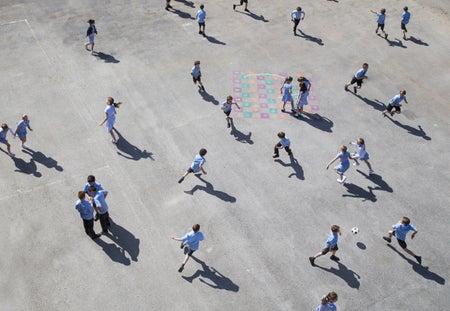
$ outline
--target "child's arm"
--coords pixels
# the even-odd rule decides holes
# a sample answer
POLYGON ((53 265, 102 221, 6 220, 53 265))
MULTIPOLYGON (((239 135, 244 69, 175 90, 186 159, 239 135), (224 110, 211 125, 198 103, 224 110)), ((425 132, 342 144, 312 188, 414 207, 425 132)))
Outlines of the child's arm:
POLYGON ((207 175, 207 173, 204 169, 202 164, 200 164, 200 168, 203 174, 207 175))
POLYGON ((105 113, 105 119, 98 125, 101 126, 108 120, 108 115, 109 114, 105 113))
POLYGON ((377 14, 377 12, 372 10, 370 10, 372 13, 377 14))
POLYGON ((411 239, 415 239, 414 238, 418 231, 414 231, 411 236, 411 239))
POLYGON ((236 103, 234 103, 238 109, 241 109, 241 107, 236 103))
POLYGON ((327 171, 329 167, 332 163, 338 159, 338 156, 335 157, 331 160, 330 161, 327 165, 326 167, 327 171))
POLYGON ((304 20, 306 14, 302 9, 301 13, 302 17, 301 19, 304 20))

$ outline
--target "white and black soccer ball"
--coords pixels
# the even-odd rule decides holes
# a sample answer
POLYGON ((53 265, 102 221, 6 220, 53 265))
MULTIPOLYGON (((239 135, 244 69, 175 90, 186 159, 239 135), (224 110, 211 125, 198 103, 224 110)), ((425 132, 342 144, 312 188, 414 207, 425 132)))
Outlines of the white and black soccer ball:
POLYGON ((354 234, 358 234, 359 232, 359 228, 357 227, 353 227, 351 230, 352 233, 354 234))

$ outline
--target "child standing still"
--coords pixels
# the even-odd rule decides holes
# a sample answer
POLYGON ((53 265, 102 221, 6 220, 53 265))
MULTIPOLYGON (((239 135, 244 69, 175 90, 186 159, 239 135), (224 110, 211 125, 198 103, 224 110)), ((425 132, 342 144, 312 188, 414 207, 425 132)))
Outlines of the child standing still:
POLYGON ((309 92, 306 84, 302 82, 300 82, 299 85, 299 93, 297 99, 297 107, 295 115, 295 117, 301 117, 301 115, 303 112, 303 107, 307 105, 308 104, 307 99, 309 92))
POLYGON ((286 135, 284 132, 280 131, 277 135, 280 140, 274 147, 274 153, 273 158, 278 158, 279 156, 279 149, 283 149, 283 147, 288 154, 290 156, 292 155, 292 151, 290 148, 290 140, 286 135))
POLYGON ((336 311, 337 309, 334 303, 338 300, 338 295, 333 291, 322 297, 321 304, 314 310, 317 311, 336 311))
POLYGON ((230 120, 231 119, 230 114, 232 110, 232 105, 236 105, 237 108, 240 109, 240 106, 236 103, 232 101, 233 99, 234 98, 230 95, 228 95, 226 101, 222 103, 221 109, 222 109, 226 116, 227 125, 227 129, 231 127, 230 120))
POLYGON ((27 127, 31 132, 32 130, 30 126, 30 121, 27 115, 25 113, 22 117, 22 120, 19 121, 15 130, 14 135, 19 137, 19 138, 22 142, 22 148, 27 148, 27 146, 25 145, 27 133, 27 127))
POLYGON ((205 31, 205 25, 206 11, 204 10, 204 6, 202 3, 200 6, 200 11, 199 9, 196 15, 196 16, 199 28, 199 34, 201 34, 205 37, 206 36, 205 31))
POLYGON ((374 172, 372 169, 371 165, 368 160, 369 160, 369 154, 366 152, 365 147, 365 143, 363 138, 358 138, 355 142, 351 142, 349 143, 357 148, 357 152, 354 152, 352 155, 354 161, 355 161, 354 165, 359 166, 360 164, 358 160, 361 160, 365 162, 369 169, 369 174, 373 174, 374 172))
POLYGON ((328 171, 329 166, 338 159, 340 160, 340 164, 334 168, 334 170, 339 176, 339 177, 336 182, 343 183, 344 183, 347 177, 344 174, 348 169, 350 165, 349 160, 349 159, 353 159, 353 158, 350 154, 345 145, 340 146, 340 152, 332 159, 330 161, 327 165, 326 168, 328 171))
POLYGON ((386 113, 390 113, 392 117, 395 113, 400 114, 401 112, 401 101, 405 101, 406 105, 408 102, 406 98, 406 91, 401 89, 400 93, 389 100, 387 108, 382 113, 382 114, 385 118, 386 114, 386 113), (395 108, 395 112, 391 110, 395 108))
POLYGON ((202 173, 206 175, 208 173, 204 170, 203 166, 206 161, 204 157, 206 155, 207 151, 206 149, 202 148, 200 150, 198 155, 196 155, 190 167, 179 180, 178 183, 182 183, 185 177, 190 173, 197 173, 201 171, 202 173))
POLYGON ((292 83, 293 79, 291 76, 287 76, 289 77, 286 77, 282 86, 280 89, 280 93, 282 94, 282 98, 283 106, 281 110, 283 112, 285 112, 285 106, 287 102, 290 102, 292 110, 293 112, 294 110, 294 102, 292 96, 292 86, 291 81, 292 83))
POLYGON ((95 20, 91 19, 88 21, 89 25, 89 26, 86 33, 87 38, 88 36, 89 42, 85 43, 85 47, 89 52, 88 45, 92 46, 91 47, 91 51, 90 49, 92 56, 94 53, 94 37, 97 33, 97 30, 95 24, 95 20))
POLYGON ((386 14, 385 15, 386 11, 384 8, 380 10, 380 14, 375 11, 371 10, 372 13, 376 14, 378 18, 377 21, 377 27, 375 33, 378 34, 378 30, 381 29, 381 30, 384 34, 385 39, 387 39, 388 35, 384 30, 386 14))
POLYGON ((321 256, 326 254, 331 251, 332 255, 331 254, 330 259, 335 261, 339 261, 340 259, 339 257, 335 256, 335 254, 338 249, 338 235, 341 235, 340 227, 337 225, 332 225, 330 234, 326 242, 325 248, 320 252, 319 252, 312 257, 309 257, 309 260, 312 266, 316 265, 315 264, 315 259, 321 256))
POLYGON ((194 84, 197 85, 197 83, 198 83, 200 90, 205 91, 205 89, 201 81, 201 76, 200 61, 198 60, 194 62, 194 67, 192 67, 191 72, 194 84))
POLYGON ((115 108, 119 108, 119 107, 122 103, 120 102, 116 103, 112 97, 108 97, 106 101, 107 106, 104 111, 105 113, 105 117, 103 121, 98 125, 102 126, 106 121, 106 126, 107 132, 111 134, 113 144, 116 144, 117 141, 114 132, 112 131, 115 121, 115 114, 117 113, 115 108))
POLYGON ((8 154, 10 157, 14 157, 16 155, 10 151, 10 145, 7 139, 6 138, 8 131, 13 135, 14 135, 14 132, 10 129, 6 123, 4 123, 1 125, 0 138, 0 143, 2 143, 6 145, 8 154))

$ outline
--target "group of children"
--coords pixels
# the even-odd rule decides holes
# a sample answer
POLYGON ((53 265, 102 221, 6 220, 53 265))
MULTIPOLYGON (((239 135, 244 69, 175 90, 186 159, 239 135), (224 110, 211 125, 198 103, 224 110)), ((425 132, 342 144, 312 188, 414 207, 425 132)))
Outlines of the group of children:
POLYGON ((17 124, 14 132, 6 123, 1 124, 0 139, 0 143, 5 144, 7 148, 7 152, 10 157, 14 157, 16 155, 11 152, 11 146, 7 139, 6 139, 8 132, 12 134, 15 139, 16 135, 21 141, 23 149, 27 149, 26 143, 28 130, 32 131, 32 128, 30 126, 30 121, 27 115, 25 113, 17 124))
MULTIPOLYGON (((377 27, 375 31, 376 35, 380 29, 383 34, 386 40, 388 36, 388 32, 387 34, 384 29, 385 25, 386 13, 386 8, 382 8, 379 13, 375 11, 371 10, 371 12, 377 15, 377 27)), ((404 40, 407 40, 406 35, 407 30, 406 26, 409 22, 411 14, 410 13, 407 6, 406 5, 403 9, 402 17, 400 26, 403 33, 403 36, 404 40)))

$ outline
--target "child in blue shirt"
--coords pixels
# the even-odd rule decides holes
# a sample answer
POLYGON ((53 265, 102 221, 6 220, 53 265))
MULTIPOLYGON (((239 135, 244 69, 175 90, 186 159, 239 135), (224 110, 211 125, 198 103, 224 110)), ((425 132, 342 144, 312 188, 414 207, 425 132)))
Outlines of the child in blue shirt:
POLYGON ((291 13, 291 18, 292 22, 294 22, 293 32, 295 37, 297 35, 296 32, 298 26, 301 20, 304 20, 305 14, 301 7, 297 7, 295 11, 294 9, 291 13))
POLYGON ((314 262, 316 258, 326 254, 331 251, 332 255, 330 257, 331 260, 338 261, 341 259, 334 255, 338 249, 338 235, 341 235, 340 227, 337 225, 332 225, 330 235, 326 242, 325 248, 320 252, 319 252, 312 257, 309 257, 309 260, 312 266, 316 265, 315 264, 314 262))
POLYGON ((355 161, 354 165, 358 166, 360 165, 358 160, 361 160, 365 162, 369 169, 369 174, 373 174, 374 172, 369 161, 369 154, 366 152, 365 147, 365 143, 363 138, 359 138, 354 142, 350 142, 350 144, 356 147, 357 151, 352 154, 353 160, 355 161))
POLYGON ((344 88, 346 92, 347 90, 348 92, 348 86, 353 85, 354 83, 358 84, 354 87, 354 91, 355 95, 357 93, 357 89, 360 89, 363 83, 363 80, 368 78, 367 77, 366 74, 369 66, 368 63, 364 63, 361 69, 356 72, 349 83, 346 84, 344 88))
POLYGON ((240 106, 236 103, 232 101, 233 99, 234 98, 230 95, 228 95, 226 101, 222 103, 221 108, 226 116, 227 126, 227 128, 230 128, 231 124, 230 123, 230 118, 231 120, 230 114, 232 110, 232 105, 236 105, 237 108, 240 109, 240 106))
POLYGON ((386 10, 384 8, 380 10, 380 13, 374 12, 376 11, 371 10, 371 12, 377 15, 377 23, 376 34, 378 34, 378 30, 381 29, 381 30, 384 34, 386 40, 388 36, 388 34, 384 31, 385 19, 386 15, 385 14, 386 10))
POLYGON ((401 28, 403 32, 403 37, 406 41, 407 40, 406 36, 407 28, 406 30, 406 26, 409 22, 411 13, 410 15, 410 13, 407 6, 406 6, 403 8, 404 12, 402 13, 401 28))
POLYGON ((338 300, 338 295, 333 291, 322 297, 321 304, 317 307, 315 311, 336 311, 337 309, 334 303, 338 300))
POLYGON ((22 142, 22 148, 27 148, 26 144, 25 146, 27 131, 27 127, 31 132, 32 130, 30 126, 30 121, 27 115, 25 113, 22 117, 22 120, 19 121, 17 125, 16 129, 14 133, 15 137, 17 135, 22 142))
POLYGON ((290 148, 290 140, 286 135, 284 132, 280 131, 277 135, 280 140, 274 147, 274 153, 273 158, 278 158, 279 156, 279 149, 285 149, 289 156, 292 156, 292 151, 290 148))
POLYGON ((94 53, 94 37, 97 33, 97 30, 95 24, 95 20, 91 19, 88 21, 89 25, 89 26, 86 33, 87 38, 88 36, 89 42, 85 43, 85 47, 89 52, 88 45, 91 45, 91 55, 95 54, 94 53))
POLYGON ((339 178, 336 180, 340 183, 344 183, 347 177, 344 174, 348 169, 350 165, 349 160, 354 158, 352 156, 345 145, 342 145, 340 149, 341 150, 334 158, 330 160, 326 167, 327 170, 332 163, 338 159, 340 160, 340 164, 334 168, 335 172, 339 175, 339 178))
POLYGON ((8 154, 10 157, 14 157, 16 155, 10 151, 10 145, 7 139, 6 138, 7 133, 10 132, 13 136, 14 134, 14 132, 10 129, 6 123, 4 123, 1 125, 0 138, 0 143, 2 143, 6 145, 8 154))
POLYGON ((204 170, 203 166, 206 161, 204 157, 206 155, 207 151, 206 149, 202 148, 200 150, 198 155, 196 155, 190 167, 179 180, 178 183, 182 183, 185 177, 190 173, 197 173, 201 171, 202 173, 206 175, 208 173, 204 170))
POLYGON ((292 83, 293 79, 291 76, 287 76, 289 77, 286 77, 281 88, 280 87, 280 92, 282 95, 282 99, 283 105, 281 111, 284 112, 285 112, 285 106, 287 102, 290 102, 291 104, 292 111, 294 111, 294 106, 292 94, 292 86, 291 81, 292 83))
POLYGON ((92 197, 95 204, 93 204, 96 211, 100 220, 101 228, 102 226, 102 232, 103 234, 107 234, 110 227, 111 226, 109 218, 109 208, 105 200, 108 194, 108 191, 104 190, 99 190, 94 186, 90 186, 89 189, 88 194, 92 197))
POLYGON ((93 239, 100 237, 100 235, 94 233, 94 209, 91 204, 90 199, 86 201, 86 192, 82 191, 78 191, 78 199, 74 207, 78 210, 83 221, 85 232, 88 235, 93 239))
POLYGON ((192 67, 191 71, 191 75, 193 79, 194 84, 197 85, 197 81, 198 82, 200 90, 205 91, 205 89, 201 81, 200 61, 198 60, 194 62, 194 67, 192 67))
POLYGON ((406 92, 405 90, 401 90, 400 93, 389 100, 387 108, 382 113, 382 114, 385 118, 387 112, 389 112, 393 117, 394 113, 400 114, 401 112, 401 102, 404 101, 407 105, 408 103, 408 102, 406 98, 406 92), (394 108, 395 108, 395 112, 391 110, 394 108))
POLYGON ((412 236, 411 234, 411 239, 415 239, 414 238, 418 231, 414 226, 410 224, 410 219, 407 217, 402 217, 398 223, 392 226, 393 230, 390 230, 387 237, 383 235, 383 239, 390 243, 391 243, 391 237, 394 236, 397 238, 398 243, 404 251, 415 258, 420 265, 422 261, 421 256, 415 255, 412 251, 407 248, 406 240, 406 236, 409 231, 413 231, 412 236))
POLYGON ((182 249, 187 248, 187 251, 184 259, 178 271, 180 274, 183 270, 185 265, 191 256, 199 247, 199 245, 200 241, 204 240, 204 236, 203 236, 202 232, 198 231, 200 230, 200 225, 198 224, 194 224, 191 232, 185 234, 182 238, 172 237, 171 238, 171 239, 182 242, 181 243, 180 248, 182 249))
POLYGON ((200 9, 197 13, 196 16, 199 28, 199 34, 201 34, 205 37, 206 36, 205 31, 205 24, 206 12, 204 9, 204 5, 202 4, 200 5, 200 9))

